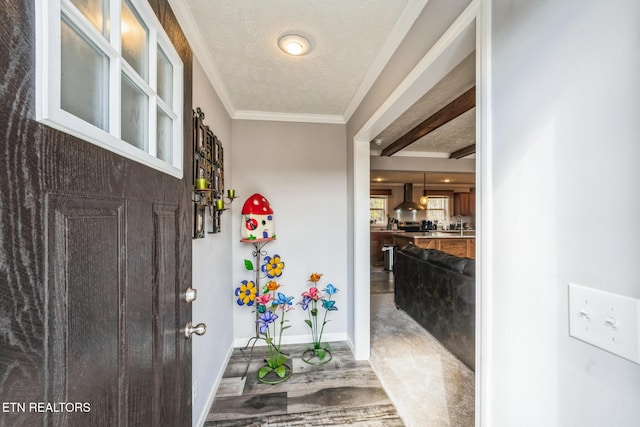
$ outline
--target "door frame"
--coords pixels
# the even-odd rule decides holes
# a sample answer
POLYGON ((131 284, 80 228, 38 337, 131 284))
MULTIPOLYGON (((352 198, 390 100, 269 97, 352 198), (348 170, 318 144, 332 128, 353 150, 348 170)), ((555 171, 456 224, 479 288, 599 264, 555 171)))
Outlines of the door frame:
POLYGON ((368 221, 369 210, 370 170, 370 141, 387 127, 429 90, 472 50, 476 50, 476 185, 479 196, 476 201, 477 222, 476 287, 476 360, 475 385, 476 425, 490 425, 487 408, 488 393, 487 368, 483 362, 489 358, 490 338, 490 284, 491 270, 489 262, 492 245, 492 232, 490 210, 492 193, 490 172, 491 128, 491 0, 473 0, 442 36, 355 135, 353 139, 353 248, 353 301, 359 301, 353 304, 353 346, 355 359, 366 360, 370 355, 370 233, 368 221))

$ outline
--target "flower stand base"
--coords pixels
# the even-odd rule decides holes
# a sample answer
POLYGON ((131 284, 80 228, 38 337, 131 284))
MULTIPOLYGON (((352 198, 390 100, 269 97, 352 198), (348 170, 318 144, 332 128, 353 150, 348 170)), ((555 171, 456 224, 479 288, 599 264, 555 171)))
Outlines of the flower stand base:
POLYGON ((270 368, 268 364, 263 365, 259 370, 257 377, 258 381, 265 384, 269 384, 273 385, 281 383, 287 380, 291 377, 292 373, 292 368, 286 363, 282 365, 275 369, 270 368))
POLYGON ((329 349, 323 348, 310 348, 303 353, 301 358, 305 363, 313 365, 323 365, 327 363, 332 360, 332 355, 329 349))

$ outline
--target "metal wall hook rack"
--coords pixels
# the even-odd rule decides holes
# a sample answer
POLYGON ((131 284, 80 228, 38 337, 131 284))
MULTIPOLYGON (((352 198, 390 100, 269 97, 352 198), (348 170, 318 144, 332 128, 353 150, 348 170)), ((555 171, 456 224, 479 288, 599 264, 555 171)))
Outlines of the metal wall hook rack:
POLYGON ((235 190, 228 190, 227 196, 224 195, 224 155, 222 143, 209 127, 204 124, 204 112, 198 107, 193 113, 193 184, 192 201, 194 205, 194 229, 193 238, 203 238, 205 234, 206 207, 209 207, 209 214, 212 226, 209 234, 219 233, 221 229, 221 217, 226 205, 230 205, 236 197, 235 190))

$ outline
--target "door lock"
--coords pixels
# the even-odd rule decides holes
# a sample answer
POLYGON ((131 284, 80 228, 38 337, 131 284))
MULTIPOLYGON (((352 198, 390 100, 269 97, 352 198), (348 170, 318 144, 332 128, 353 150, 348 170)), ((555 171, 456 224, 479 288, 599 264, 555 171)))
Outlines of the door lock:
POLYGON ((189 321, 186 325, 184 331, 185 338, 189 339, 194 333, 197 335, 204 335, 206 332, 206 324, 202 323, 200 323, 195 326, 194 327, 191 321, 189 321))
POLYGON ((191 287, 188 287, 185 291, 184 298, 186 302, 186 303, 190 303, 196 300, 197 296, 197 290, 191 287))

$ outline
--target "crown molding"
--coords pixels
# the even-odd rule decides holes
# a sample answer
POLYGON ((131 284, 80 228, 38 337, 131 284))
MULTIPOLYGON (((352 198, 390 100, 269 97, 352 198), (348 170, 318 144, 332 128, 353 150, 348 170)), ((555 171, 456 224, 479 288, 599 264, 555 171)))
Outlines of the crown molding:
POLYGON ((343 114, 343 117, 346 123, 351 117, 364 98, 380 75, 387 64, 417 19, 429 0, 409 0, 402 13, 386 40, 377 56, 349 103, 343 114))
MULTIPOLYGON (((431 152, 409 151, 404 150, 397 153, 395 153, 393 157, 409 157, 432 158, 436 158, 449 159, 450 153, 444 152, 431 152)), ((389 157, 387 156, 382 156, 381 154, 382 150, 379 149, 375 150, 371 149, 371 157, 389 157)))
POLYGON ((339 115, 307 114, 289 113, 280 113, 260 111, 242 110, 237 110, 231 119, 240 120, 257 120, 268 121, 291 122, 321 123, 326 124, 345 124, 343 117, 339 115))
POLYGON ((226 87, 219 71, 200 33, 197 29, 197 25, 193 18, 193 16, 187 5, 189 3, 182 0, 168 0, 181 28, 187 39, 194 55, 195 55, 202 66, 208 78, 230 117, 234 116, 236 112, 226 87))

